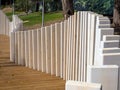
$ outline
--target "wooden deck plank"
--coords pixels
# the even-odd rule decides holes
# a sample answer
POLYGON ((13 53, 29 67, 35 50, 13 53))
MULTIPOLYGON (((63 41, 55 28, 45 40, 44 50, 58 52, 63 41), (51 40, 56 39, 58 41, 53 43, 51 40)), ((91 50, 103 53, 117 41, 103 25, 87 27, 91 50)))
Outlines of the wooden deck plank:
POLYGON ((9 53, 10 55, 9 50, 9 38, 5 36, 1 35, 3 36, 0 35, 0 90, 65 90, 65 81, 58 77, 52 76, 49 74, 44 73, 39 71, 33 70, 23 66, 19 66, 9 61, 9 53))

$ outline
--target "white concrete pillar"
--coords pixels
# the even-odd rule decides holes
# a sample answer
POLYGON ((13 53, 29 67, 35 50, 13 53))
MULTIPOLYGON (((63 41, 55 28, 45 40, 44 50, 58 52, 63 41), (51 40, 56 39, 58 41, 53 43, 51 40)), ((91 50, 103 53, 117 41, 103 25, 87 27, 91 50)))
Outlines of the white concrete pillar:
POLYGON ((88 71, 87 78, 87 82, 92 83, 101 83, 102 87, 102 90, 119 90, 117 89, 118 87, 118 66, 114 65, 111 65, 107 66, 88 66, 88 68, 87 73, 88 71))
POLYGON ((95 83, 88 83, 75 81, 67 81, 65 86, 65 90, 102 90, 102 88, 101 84, 95 83))

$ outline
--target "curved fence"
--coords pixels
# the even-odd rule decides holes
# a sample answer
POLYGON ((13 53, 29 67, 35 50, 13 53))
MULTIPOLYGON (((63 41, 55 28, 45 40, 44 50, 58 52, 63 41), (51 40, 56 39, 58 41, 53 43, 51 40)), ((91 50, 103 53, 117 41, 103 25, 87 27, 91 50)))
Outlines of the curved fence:
POLYGON ((93 65, 94 63, 94 44, 95 39, 94 41, 96 26, 95 20, 96 22, 96 16, 94 13, 90 12, 77 12, 79 13, 75 13, 75 15, 70 17, 69 19, 64 21, 64 22, 54 24, 50 26, 44 27, 37 30, 25 31, 12 32, 12 38, 14 38, 12 42, 14 42, 12 46, 15 46, 12 60, 16 62, 17 64, 22 65, 26 65, 27 67, 43 71, 43 72, 50 73, 53 75, 59 76, 65 79, 66 80, 73 80, 86 81, 87 71, 87 66, 89 65, 93 65))
MULTIPOLYGON (((81 89, 85 87, 88 90, 102 90, 115 90, 120 90, 120 73, 119 69, 120 63, 119 59, 120 57, 119 38, 120 36, 116 35, 114 35, 114 28, 111 27, 111 23, 110 19, 101 15, 91 12, 82 11, 76 13, 72 16, 67 19, 69 20, 66 20, 60 23, 56 23, 49 26, 48 26, 33 30, 23 31, 16 30, 10 33, 10 40, 11 46, 10 59, 11 61, 17 63, 15 64, 21 65, 40 71, 44 72, 61 77, 65 80, 75 80, 73 81, 68 81, 66 84, 66 90, 77 90, 81 89), (81 81, 81 83, 78 82, 73 82, 76 81, 81 81), (88 84, 90 83, 96 83, 94 84, 88 84), (89 82, 87 83, 82 83, 83 82, 89 82)), ((19 27, 18 21, 15 27, 19 27)))

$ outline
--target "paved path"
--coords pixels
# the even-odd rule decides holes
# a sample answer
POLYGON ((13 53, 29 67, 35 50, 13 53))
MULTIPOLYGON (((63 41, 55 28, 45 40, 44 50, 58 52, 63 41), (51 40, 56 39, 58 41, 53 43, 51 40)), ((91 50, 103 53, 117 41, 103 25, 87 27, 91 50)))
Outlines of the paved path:
POLYGON ((58 77, 52 76, 48 74, 36 71, 25 67, 16 65, 13 63, 9 62, 9 40, 8 38, 4 36, 0 36, 0 90, 65 90, 65 81, 64 81, 58 77))

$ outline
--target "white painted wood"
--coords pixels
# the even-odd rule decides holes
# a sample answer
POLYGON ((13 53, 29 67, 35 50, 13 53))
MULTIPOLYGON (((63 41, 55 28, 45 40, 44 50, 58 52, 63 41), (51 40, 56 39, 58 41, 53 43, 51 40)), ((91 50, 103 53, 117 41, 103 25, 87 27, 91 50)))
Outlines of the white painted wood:
POLYGON ((24 67, 25 63, 25 40, 24 35, 24 31, 19 32, 21 33, 21 65, 23 65, 24 67))
POLYGON ((37 70, 37 66, 38 68, 37 63, 38 63, 37 60, 37 30, 33 30, 32 33, 32 48, 33 54, 32 52, 33 56, 32 58, 33 60, 32 65, 33 63, 33 69, 36 70, 37 70))
POLYGON ((79 63, 78 76, 78 81, 81 81, 81 74, 82 66, 81 68, 82 64, 82 33, 83 31, 82 26, 83 22, 82 24, 83 17, 82 16, 82 12, 80 12, 80 34, 79 41, 80 39, 79 46, 79 63))
POLYGON ((60 32, 61 28, 60 30, 60 25, 61 24, 57 23, 55 25, 55 52, 56 66, 56 76, 60 76, 60 32))
POLYGON ((101 84, 95 83, 88 83, 75 81, 67 81, 65 86, 65 90, 102 90, 102 88, 101 84))
POLYGON ((76 51, 75 60, 76 58, 75 67, 75 80, 78 80, 78 74, 79 60, 79 43, 80 29, 80 24, 79 26, 80 18, 80 12, 77 12, 77 23, 76 36, 76 51))
POLYGON ((55 25, 53 25, 55 24, 51 25, 51 75, 55 75, 56 73, 56 66, 55 53, 55 25))
POLYGON ((43 28, 45 27, 41 28, 41 58, 42 68, 42 72, 46 72, 46 50, 45 37, 45 28, 43 28))
POLYGON ((16 33, 12 32, 10 34, 10 60, 11 62, 15 62, 15 34, 16 33))
POLYGON ((51 36, 50 31, 50 26, 46 26, 48 27, 45 27, 45 42, 46 46, 45 44, 46 48, 46 73, 50 73, 51 71, 51 48, 50 50, 51 46, 50 47, 51 43, 51 38, 50 34, 51 36))
POLYGON ((41 45, 41 29, 38 29, 37 32, 37 70, 40 71, 42 70, 42 65, 41 56, 42 58, 41 52, 42 54, 41 48, 42 50, 41 45))
POLYGON ((68 50, 69 42, 68 43, 69 39, 68 41, 69 35, 69 30, 68 32, 69 28, 69 19, 68 17, 67 23, 67 27, 66 31, 67 29, 66 34, 66 80, 68 80, 68 59, 69 61, 68 56, 68 54, 69 50, 68 52, 69 48, 68 50))
POLYGON ((19 33, 15 32, 15 64, 18 64, 18 34, 19 33))
POLYGON ((32 40, 32 31, 29 31, 28 33, 28 37, 29 49, 29 68, 33 68, 33 52, 32 45, 33 47, 32 40))
POLYGON ((30 31, 26 31, 24 32, 25 34, 24 33, 25 41, 25 66, 28 67, 29 67, 29 46, 28 39, 29 41, 28 36, 28 32, 30 31))
POLYGON ((17 32, 18 41, 17 39, 18 46, 17 48, 18 56, 18 65, 21 65, 21 33, 19 32, 17 32))
POLYGON ((73 54, 72 49, 74 48, 72 47, 74 42, 73 41, 74 36, 73 38, 74 32, 74 16, 72 16, 68 18, 70 19, 68 20, 69 22, 68 21, 69 25, 68 33, 69 31, 68 44, 68 80, 71 80, 72 78, 72 67, 73 69, 72 63, 72 59, 73 55, 72 57, 73 54))
POLYGON ((61 26, 60 30, 61 28, 60 33, 60 77, 63 78, 63 68, 64 70, 63 65, 63 61, 64 57, 63 59, 63 54, 64 46, 63 48, 64 42, 64 22, 59 23, 61 24, 61 26))
POLYGON ((87 70, 88 73, 87 82, 92 83, 101 83, 102 87, 102 90, 119 90, 117 89, 118 85, 118 66, 111 65, 109 66, 88 66, 88 72, 87 70))
POLYGON ((66 80, 66 60, 67 52, 66 54, 67 50, 67 20, 65 20, 64 23, 64 49, 63 53, 64 57, 63 55, 64 58, 63 61, 64 59, 63 64, 63 69, 64 67, 63 72, 63 79, 66 80))

